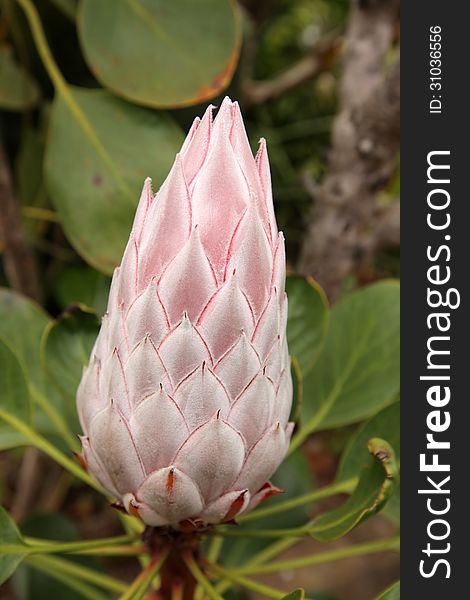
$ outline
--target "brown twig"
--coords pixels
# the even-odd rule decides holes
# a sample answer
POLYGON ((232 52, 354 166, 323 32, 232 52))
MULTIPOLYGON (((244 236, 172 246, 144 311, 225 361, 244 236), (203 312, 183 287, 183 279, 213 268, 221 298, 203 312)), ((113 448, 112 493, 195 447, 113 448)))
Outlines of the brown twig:
POLYGON ((21 222, 20 208, 14 191, 11 173, 6 154, 4 149, 0 142, 0 240, 2 248, 3 262, 6 275, 12 288, 38 301, 41 299, 41 293, 34 255, 26 240, 21 222))
POLYGON ((244 107, 258 105, 270 100, 273 100, 289 92, 318 75, 322 72, 330 68, 332 64, 338 55, 341 43, 337 35, 331 35, 327 36, 322 40, 304 57, 295 64, 278 76, 270 80, 262 81, 247 80, 242 83, 242 100, 244 107))
POLYGON ((399 144, 399 59, 384 71, 385 58, 394 41, 400 0, 353 0, 349 25, 346 35, 338 113, 333 126, 331 151, 329 157, 327 174, 320 185, 310 187, 314 198, 314 207, 303 245, 298 265, 299 272, 313 274, 325 288, 331 298, 335 297, 344 278, 370 257, 371 252, 383 245, 372 239, 385 231, 377 224, 383 217, 377 209, 376 194, 386 185, 396 168, 396 155, 399 144))

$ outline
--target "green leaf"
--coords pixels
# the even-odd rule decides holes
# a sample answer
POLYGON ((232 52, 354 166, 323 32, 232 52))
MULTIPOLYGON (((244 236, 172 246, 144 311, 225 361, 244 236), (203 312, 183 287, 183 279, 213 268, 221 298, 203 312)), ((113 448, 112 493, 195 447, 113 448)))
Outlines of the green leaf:
POLYGON ((381 411, 360 427, 351 438, 341 458, 336 477, 337 482, 348 480, 357 476, 363 468, 374 461, 367 449, 368 440, 375 437, 386 439, 394 449, 397 462, 399 465, 400 455, 400 403, 396 402, 381 411))
POLYGON ((202 103, 220 94, 229 85, 237 63, 241 41, 240 18, 236 3, 232 0, 174 0, 170 3, 166 0, 82 0, 79 10, 78 21, 79 35, 85 58, 90 68, 100 83, 122 97, 142 105, 162 108, 177 107, 202 103))
POLYGON ((288 595, 284 596, 282 600, 304 600, 305 596, 305 593, 303 589, 300 588, 295 590, 288 594, 288 595))
POLYGON ((327 332, 329 315, 328 304, 325 294, 321 287, 311 277, 305 278, 290 275, 286 279, 286 289, 288 296, 288 320, 287 333, 290 355, 298 361, 303 378, 311 370, 321 350, 327 332))
MULTIPOLYGON (((25 372, 18 359, 8 345, 0 338, 0 411, 13 416, 28 424, 31 422, 31 406, 29 390, 26 380, 25 372)), ((4 426, 0 415, 0 427, 4 426)))
POLYGON ((27 548, 23 540, 21 535, 14 522, 4 509, 0 506, 0 585, 10 577, 27 553, 27 548), (24 552, 14 552, 7 548, 7 546, 24 547, 24 552))
POLYGON ((389 499, 387 503, 384 507, 381 514, 386 518, 390 520, 392 523, 398 527, 400 526, 400 516, 401 511, 400 500, 400 483, 398 482, 392 495, 389 499))
POLYGON ((89 357, 100 327, 100 321, 94 312, 86 307, 82 306, 73 306, 66 310, 57 321, 51 322, 44 332, 41 347, 41 359, 43 363, 43 367, 53 382, 67 400, 66 404, 72 414, 76 415, 75 401, 76 391, 82 376, 83 367, 88 364, 89 357))
POLYGON ((68 88, 72 97, 56 96, 51 110, 49 135, 45 161, 46 184, 52 201, 56 208, 67 236, 81 256, 100 271, 110 275, 120 261, 130 230, 145 176, 153 177, 155 188, 159 187, 169 170, 183 139, 180 129, 169 116, 127 104, 102 90, 68 88))
POLYGON ((109 292, 110 280, 101 273, 87 266, 83 266, 67 265, 58 275, 55 281, 54 292, 54 296, 61 307, 64 309, 73 304, 83 304, 92 308, 100 315, 104 314, 106 307, 109 292))
POLYGON ((0 47, 0 109, 15 111, 24 111, 33 108, 36 104, 39 98, 39 91, 35 82, 29 75, 21 65, 17 63, 9 46, 3 44, 0 47))
POLYGON ((330 541, 342 537, 365 520, 381 510, 393 491, 397 475, 397 468, 393 450, 387 442, 378 438, 374 438, 369 441, 368 448, 375 460, 363 468, 358 484, 353 493, 340 507, 318 517, 309 528, 309 533, 319 541, 330 541))
POLYGON ((39 386, 43 380, 43 375, 39 360, 39 350, 42 333, 50 320, 48 315, 35 303, 26 297, 6 288, 0 288, 0 337, 7 341, 10 346, 18 356, 24 365, 29 379, 39 386))
POLYGON ((377 596, 376 600, 400 600, 400 582, 398 581, 378 596, 377 596))
MULTIPOLYGON (((11 290, 0 288, 0 338, 7 341, 9 346, 17 357, 24 368, 31 397, 35 402, 35 408, 33 416, 33 429, 43 434, 47 434, 60 432, 63 437, 69 438, 70 446, 73 442, 77 445, 76 441, 69 432, 65 431, 66 427, 61 415, 64 407, 59 393, 47 383, 46 375, 40 365, 40 350, 41 338, 44 330, 50 321, 49 317, 39 306, 29 299, 11 290)), ((0 431, 0 449, 24 443, 24 437, 9 431, 0 431)), ((75 413, 72 423, 76 421, 75 413)))
POLYGON ((330 325, 323 349, 314 367, 303 381, 302 427, 295 447, 313 431, 341 426, 367 418, 383 407, 391 403, 397 395, 399 387, 399 285, 394 281, 383 281, 351 293, 338 302, 331 311, 330 325))

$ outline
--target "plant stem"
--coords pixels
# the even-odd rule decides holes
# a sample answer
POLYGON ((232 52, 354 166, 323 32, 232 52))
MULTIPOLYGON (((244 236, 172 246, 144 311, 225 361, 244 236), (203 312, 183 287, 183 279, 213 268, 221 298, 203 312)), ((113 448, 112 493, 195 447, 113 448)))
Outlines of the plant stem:
MULTIPOLYGON (((300 541, 298 538, 286 538, 277 541, 261 551, 246 563, 245 567, 252 567, 264 564, 272 558, 280 554, 280 553, 294 545, 300 541)), ((232 587, 233 582, 227 579, 218 583, 215 587, 218 592, 222 594, 232 587)))
POLYGON ((135 541, 137 536, 131 535, 124 535, 93 540, 89 540, 74 542, 64 542, 26 537, 24 540, 28 546, 31 553, 87 553, 90 551, 98 550, 100 552, 116 547, 120 549, 139 549, 139 546, 123 546, 122 544, 135 541))
POLYGON ((104 589, 116 592, 121 593, 127 589, 126 584, 114 578, 96 571, 92 569, 59 557, 38 555, 25 558, 27 563, 33 566, 49 568, 70 576, 77 578, 81 580, 98 586, 104 589))
POLYGON ((158 573, 167 557, 168 552, 163 552, 158 556, 153 558, 147 566, 140 573, 133 582, 127 589, 124 594, 120 596, 120 600, 141 600, 146 593, 154 578, 158 573))
POLYGON ((40 207, 32 206, 22 206, 21 211, 23 217, 38 220, 44 221, 48 222, 59 223, 60 221, 59 215, 55 211, 48 209, 40 207))
POLYGON ((223 568, 218 565, 212 565, 212 564, 207 567, 216 574, 221 576, 231 581, 231 582, 261 594, 269 598, 280 599, 284 598, 286 594, 276 589, 256 581, 252 580, 241 575, 237 572, 229 569, 223 568))
POLYGON ((33 387, 31 387, 30 392, 33 399, 49 418, 51 422, 67 445, 73 452, 77 452, 81 449, 77 439, 70 430, 62 416, 50 402, 45 398, 43 394, 33 387))
POLYGON ((340 493, 352 491, 357 483, 357 478, 353 478, 342 482, 335 482, 318 490, 304 494, 295 498, 264 508, 256 510, 249 514, 240 516, 237 520, 240 523, 242 523, 269 516, 282 512, 332 496, 340 493))
POLYGON ((183 555, 183 559, 190 572, 194 576, 195 580, 199 583, 211 600, 223 600, 223 598, 216 590, 212 585, 206 576, 202 571, 191 554, 188 553, 183 555))
POLYGON ((283 570, 289 570, 336 561, 341 559, 364 555, 391 550, 398 550, 399 546, 399 537, 396 536, 382 540, 368 542, 349 547, 341 548, 294 559, 284 561, 280 561, 258 566, 239 567, 238 572, 242 574, 260 574, 276 572, 283 570))
POLYGON ((35 432, 32 428, 16 417, 0 409, 0 419, 2 419, 17 431, 25 436, 31 444, 46 454, 74 475, 101 493, 105 493, 103 489, 74 461, 70 459, 43 437, 35 432))
POLYGON ((69 574, 67 574, 55 567, 51 566, 46 562, 35 560, 41 557, 35 557, 34 559, 30 559, 28 562, 31 567, 45 574, 54 579, 63 583, 71 589, 77 591, 80 595, 89 600, 108 600, 108 596, 102 594, 97 590, 80 580, 73 577, 69 574))
POLYGON ((258 539, 265 539, 289 537, 300 538, 308 536, 310 531, 304 526, 297 528, 271 529, 252 530, 217 528, 212 531, 212 535, 220 537, 258 539))

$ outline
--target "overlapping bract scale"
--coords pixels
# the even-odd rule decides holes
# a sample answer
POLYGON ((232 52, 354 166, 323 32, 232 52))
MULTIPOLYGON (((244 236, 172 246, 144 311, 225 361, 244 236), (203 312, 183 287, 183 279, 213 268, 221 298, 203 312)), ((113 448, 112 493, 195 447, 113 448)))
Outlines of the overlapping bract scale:
POLYGON ((292 427, 288 422, 292 399, 292 384, 285 332, 287 310, 284 238, 276 231, 266 144, 262 139, 256 159, 251 151, 238 105, 226 98, 213 121, 211 106, 201 119, 196 119, 167 178, 155 196, 149 179, 145 180, 132 231, 120 266, 114 272, 106 316, 76 396, 83 433, 83 457, 91 473, 112 496, 149 525, 179 527, 182 523, 207 524, 227 521, 250 509, 273 492, 268 481, 286 453, 292 427))

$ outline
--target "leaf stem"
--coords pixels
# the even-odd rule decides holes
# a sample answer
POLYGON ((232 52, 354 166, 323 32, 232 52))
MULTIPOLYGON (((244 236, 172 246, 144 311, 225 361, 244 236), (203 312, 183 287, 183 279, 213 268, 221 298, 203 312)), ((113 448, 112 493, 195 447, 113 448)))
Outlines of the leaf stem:
POLYGON ((262 574, 294 569, 331 562, 347 558, 366 555, 389 550, 398 550, 399 546, 399 536, 395 536, 381 540, 369 542, 319 553, 290 560, 280 561, 262 565, 241 567, 237 570, 241 574, 262 574))
POLYGON ((158 556, 153 558, 145 568, 140 573, 120 598, 120 600, 141 600, 144 596, 153 579, 158 573, 167 557, 168 552, 163 552, 158 556))
POLYGON ((81 449, 77 439, 70 430, 61 414, 56 409, 41 392, 31 385, 30 392, 33 399, 49 418, 52 423, 65 442, 73 452, 77 452, 81 449))
POLYGON ((139 550, 139 546, 123 546, 123 544, 137 540, 135 535, 122 535, 113 537, 93 540, 88 540, 73 542, 64 542, 52 540, 46 540, 35 538, 25 537, 24 540, 28 546, 29 551, 33 553, 83 553, 96 550, 105 551, 114 547, 122 549, 134 548, 139 550))
POLYGON ((57 568, 56 566, 51 566, 46 562, 35 560, 41 557, 36 557, 28 561, 31 567, 66 585, 71 589, 76 591, 84 598, 88 600, 108 600, 108 596, 104 595, 94 588, 79 579, 77 579, 70 574, 68 574, 57 568))
POLYGON ((204 590, 211 600, 223 600, 223 598, 212 585, 206 576, 200 568, 192 555, 188 553, 183 555, 183 559, 186 565, 193 576, 198 583, 204 590))
POLYGON ((219 537, 239 538, 258 539, 265 539, 289 537, 300 538, 308 536, 310 531, 305 527, 299 527, 297 528, 269 529, 252 530, 246 529, 238 529, 216 528, 212 531, 212 534, 219 537))
POLYGON ((261 583, 245 577, 233 570, 224 568, 218 565, 211 564, 207 567, 216 574, 221 576, 229 580, 234 583, 253 591, 261 594, 269 598, 280 599, 284 598, 286 594, 276 589, 261 583))
POLYGON ((59 557, 36 555, 38 556, 31 556, 26 558, 26 562, 32 566, 43 567, 56 570, 66 575, 70 575, 88 583, 96 585, 104 589, 116 592, 121 593, 127 589, 126 584, 114 578, 84 566, 59 557))
POLYGON ((56 223, 60 222, 60 219, 56 211, 40 207, 32 206, 23 206, 21 209, 22 217, 38 220, 56 223))
POLYGON ((104 490, 76 463, 65 455, 45 438, 38 434, 30 427, 22 421, 14 416, 0 409, 0 419, 2 419, 17 431, 25 436, 31 444, 49 456, 67 470, 99 492, 105 494, 104 490))
POLYGON ((357 478, 352 478, 342 482, 335 482, 322 488, 285 501, 265 508, 255 510, 255 511, 237 518, 238 523, 242 523, 269 516, 282 512, 332 496, 340 493, 352 491, 357 483, 357 478))

